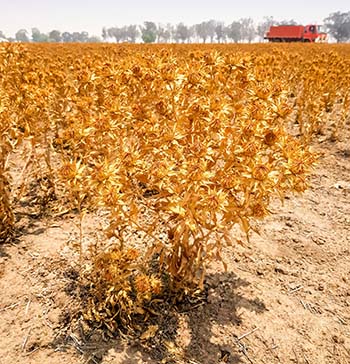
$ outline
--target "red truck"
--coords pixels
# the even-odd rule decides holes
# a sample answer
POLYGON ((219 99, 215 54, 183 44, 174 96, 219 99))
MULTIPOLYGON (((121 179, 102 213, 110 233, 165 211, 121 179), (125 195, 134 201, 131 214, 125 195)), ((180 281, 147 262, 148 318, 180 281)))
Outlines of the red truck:
POLYGON ((269 30, 266 34, 264 38, 271 42, 327 42, 327 34, 323 30, 321 26, 317 25, 308 25, 304 26, 300 25, 278 25, 276 26, 271 26, 269 30))

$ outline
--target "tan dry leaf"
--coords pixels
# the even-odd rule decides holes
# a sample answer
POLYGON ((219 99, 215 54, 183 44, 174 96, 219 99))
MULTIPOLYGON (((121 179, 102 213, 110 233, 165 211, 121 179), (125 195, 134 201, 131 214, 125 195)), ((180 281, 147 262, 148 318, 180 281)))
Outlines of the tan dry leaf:
POLYGON ((144 331, 140 337, 141 340, 147 340, 154 337, 156 334, 159 328, 159 326, 157 325, 150 325, 145 332, 144 331))

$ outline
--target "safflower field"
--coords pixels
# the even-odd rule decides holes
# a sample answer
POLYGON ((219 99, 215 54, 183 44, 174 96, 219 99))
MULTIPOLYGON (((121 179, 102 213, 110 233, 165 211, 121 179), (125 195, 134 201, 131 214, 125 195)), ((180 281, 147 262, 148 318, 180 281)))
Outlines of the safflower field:
POLYGON ((350 163, 350 45, 304 44, 206 45, 4 44, 0 46, 0 330, 0 363, 307 363, 350 363, 350 254, 350 163))

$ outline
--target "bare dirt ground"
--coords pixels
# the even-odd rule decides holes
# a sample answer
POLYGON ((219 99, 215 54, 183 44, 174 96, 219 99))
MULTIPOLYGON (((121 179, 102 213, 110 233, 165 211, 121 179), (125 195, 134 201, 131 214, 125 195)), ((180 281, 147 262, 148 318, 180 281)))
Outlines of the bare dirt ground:
MULTIPOLYGON (((342 135, 342 141, 332 142, 325 136, 320 136, 314 146, 322 155, 312 178, 312 187, 301 196, 289 196, 283 207, 277 200, 272 207, 273 215, 259 224, 260 234, 252 233, 249 241, 224 252, 229 271, 224 271, 221 264, 213 264, 209 270, 203 297, 195 302, 186 301, 175 310, 165 307, 162 313, 152 321, 148 331, 142 338, 131 340, 126 337, 115 339, 104 339, 97 333, 85 334, 83 322, 73 328, 68 325, 76 299, 74 295, 77 277, 75 268, 78 257, 72 243, 77 233, 77 216, 67 215, 55 218, 40 218, 29 209, 18 209, 17 218, 21 233, 16 241, 0 246, 0 364, 21 364, 111 363, 122 364, 187 363, 191 364, 246 363, 350 364, 350 135, 349 130, 342 135)), ((85 234, 92 236, 96 227, 85 225, 85 234)))

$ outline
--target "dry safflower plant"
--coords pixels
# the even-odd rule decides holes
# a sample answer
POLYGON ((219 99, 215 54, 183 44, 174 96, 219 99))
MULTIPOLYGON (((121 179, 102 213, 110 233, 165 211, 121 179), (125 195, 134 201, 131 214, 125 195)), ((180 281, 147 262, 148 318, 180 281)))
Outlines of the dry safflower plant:
MULTIPOLYGON (((166 274, 170 291, 177 295, 190 294, 202 289, 207 264, 213 259, 221 259, 222 246, 231 243, 230 229, 237 223, 248 233, 251 219, 262 218, 268 214, 268 207, 271 196, 277 195, 282 198, 287 191, 303 191, 307 186, 307 175, 316 157, 285 131, 285 119, 290 112, 285 93, 280 85, 259 80, 250 57, 239 57, 212 52, 197 52, 184 59, 178 58, 168 51, 162 51, 159 55, 126 57, 111 76, 110 71, 102 69, 97 73, 83 72, 84 86, 79 87, 89 91, 88 105, 89 113, 84 121, 75 122, 68 139, 63 135, 66 159, 76 157, 75 162, 66 162, 64 169, 72 172, 68 188, 90 198, 92 203, 109 211, 108 238, 115 238, 118 254, 127 253, 130 230, 143 232, 145 248, 138 253, 143 256, 143 270, 133 266, 133 262, 114 259, 115 252, 98 254, 91 272, 101 272, 101 260, 107 267, 110 263, 122 278, 123 288, 115 288, 116 281, 108 282, 103 275, 92 273, 92 277, 98 277, 98 285, 107 296, 97 302, 94 294, 93 317, 114 317, 122 312, 141 312, 143 306, 154 294, 147 267, 155 255, 158 259, 159 275, 166 274), (113 302, 115 309, 106 311, 105 302, 113 302), (129 266, 129 270, 121 269, 120 264, 129 266), (141 276, 144 284, 138 284, 141 276)), ((69 96, 82 103, 80 92, 69 96)), ((72 112, 77 105, 71 105, 72 112)))

